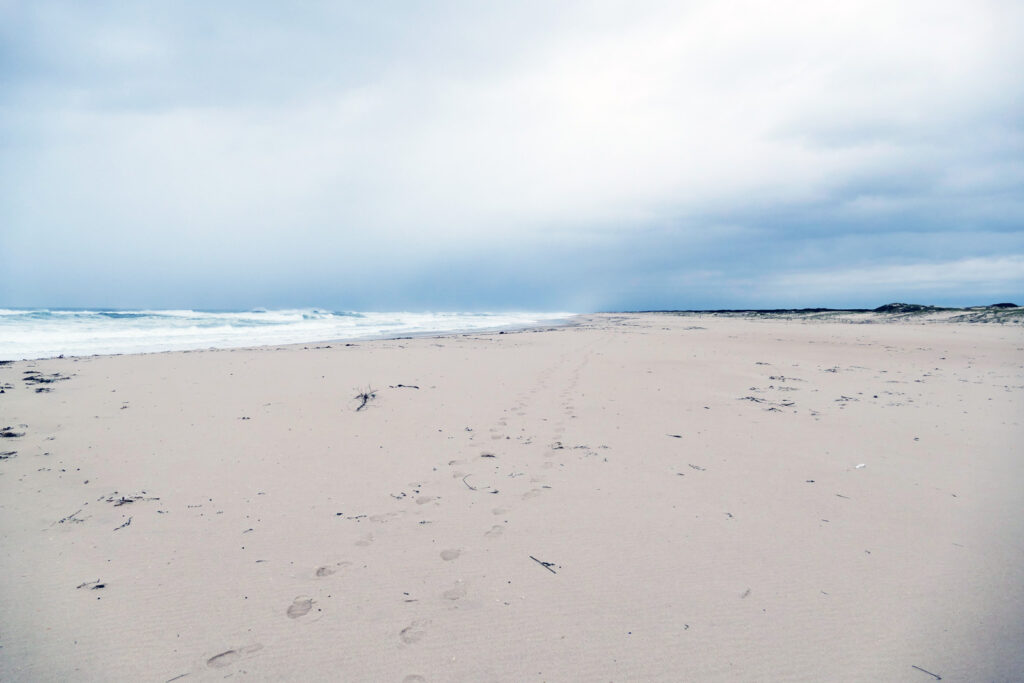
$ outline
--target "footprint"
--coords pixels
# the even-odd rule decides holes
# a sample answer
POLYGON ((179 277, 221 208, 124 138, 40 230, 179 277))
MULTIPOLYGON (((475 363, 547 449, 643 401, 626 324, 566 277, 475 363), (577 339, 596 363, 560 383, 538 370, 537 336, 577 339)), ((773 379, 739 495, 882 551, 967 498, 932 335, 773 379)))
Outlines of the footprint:
POLYGON ((372 522, 379 523, 386 523, 393 518, 401 516, 401 512, 390 512, 386 513, 383 513, 371 515, 368 519, 372 522))
POLYGON ((451 561, 457 559, 461 553, 461 549, 445 549, 440 554, 442 560, 447 561, 451 561))
POLYGON ((420 496, 415 501, 417 505, 422 505, 430 502, 436 500, 436 497, 432 496, 420 496))
POLYGON ((207 660, 207 665, 212 668, 222 668, 228 666, 238 660, 241 655, 235 650, 229 650, 212 657, 207 660))
POLYGON ((325 565, 317 567, 315 571, 315 577, 322 578, 335 574, 340 569, 351 565, 353 563, 346 561, 330 565, 325 565))
POLYGON ((493 509, 492 510, 492 514, 497 515, 501 515, 505 514, 509 511, 507 508, 501 507, 497 507, 493 509))
POLYGON ((260 650, 263 646, 257 642, 251 645, 228 650, 209 658, 206 663, 211 668, 222 668, 232 664, 241 658, 243 654, 248 654, 260 650))
POLYGON ((371 545, 374 539, 373 534, 371 533, 367 533, 359 540, 355 542, 355 545, 365 547, 371 545))
POLYGON ((504 528, 502 525, 493 525, 490 530, 486 531, 484 535, 488 537, 495 537, 499 536, 503 534, 504 528))
POLYGON ((400 631, 399 636, 402 642, 406 644, 412 644, 421 640, 426 634, 426 627, 430 622, 426 620, 414 620, 410 625, 400 631))
POLYGON ((314 602, 312 598, 298 596, 288 608, 286 612, 287 616, 292 619, 296 619, 304 616, 310 612, 314 602))
POLYGON ((448 600, 456 601, 466 596, 467 592, 466 585, 460 580, 454 587, 446 591, 441 595, 448 600))

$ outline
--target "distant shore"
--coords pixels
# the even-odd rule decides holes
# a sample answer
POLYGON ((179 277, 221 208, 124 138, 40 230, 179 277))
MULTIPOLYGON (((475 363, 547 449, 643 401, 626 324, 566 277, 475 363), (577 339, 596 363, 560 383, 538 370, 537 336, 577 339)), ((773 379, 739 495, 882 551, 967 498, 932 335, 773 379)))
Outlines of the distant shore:
POLYGON ((1024 331, 1013 309, 986 307, 970 325, 960 312, 672 312, 581 315, 567 325, 331 343, 5 362, 0 365, 0 680, 132 681, 283 680, 465 681, 1012 680, 1024 669, 1024 488, 1024 350, 1024 331))
POLYGON ((791 309, 719 309, 697 310, 658 310, 638 311, 642 313, 686 314, 712 315, 730 317, 782 319, 797 319, 842 322, 947 322, 1017 324, 1024 324, 1024 309, 1012 303, 1007 303, 959 308, 900 303, 891 303, 872 309, 795 308, 791 309))

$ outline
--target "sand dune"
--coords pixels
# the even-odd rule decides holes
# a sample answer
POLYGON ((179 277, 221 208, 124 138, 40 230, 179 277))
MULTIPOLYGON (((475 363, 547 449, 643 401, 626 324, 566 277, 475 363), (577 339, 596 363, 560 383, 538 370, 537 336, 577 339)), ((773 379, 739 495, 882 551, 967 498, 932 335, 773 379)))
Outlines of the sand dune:
POLYGON ((572 326, 531 331, 257 349, 17 362, 0 366, 0 541, 0 680, 153 681, 183 680, 552 681, 804 680, 1017 681, 1024 671, 1024 427, 1024 328, 1018 325, 886 324, 639 314, 583 316, 572 326))

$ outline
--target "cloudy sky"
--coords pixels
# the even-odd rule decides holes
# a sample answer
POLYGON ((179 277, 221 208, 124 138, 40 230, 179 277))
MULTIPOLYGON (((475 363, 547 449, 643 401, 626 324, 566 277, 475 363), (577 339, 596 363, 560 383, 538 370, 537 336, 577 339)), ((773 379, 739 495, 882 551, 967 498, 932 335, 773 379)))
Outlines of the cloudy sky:
POLYGON ((893 301, 962 305, 1024 300, 1024 8, 1018 0, 802 2, 259 2, 68 2, 0 0, 0 306, 76 306, 231 308, 309 306, 355 309, 533 309, 584 310, 727 307, 874 306, 893 301))

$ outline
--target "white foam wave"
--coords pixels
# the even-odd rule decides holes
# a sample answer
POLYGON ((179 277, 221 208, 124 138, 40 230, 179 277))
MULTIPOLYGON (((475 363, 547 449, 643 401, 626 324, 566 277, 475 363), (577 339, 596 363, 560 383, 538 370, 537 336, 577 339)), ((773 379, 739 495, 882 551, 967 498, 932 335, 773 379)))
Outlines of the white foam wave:
POLYGON ((98 310, 0 309, 0 361, 66 356, 243 347, 405 335, 447 331, 492 329, 526 326, 568 317, 570 313, 507 312, 499 313, 433 312, 362 312, 297 309, 234 311, 150 310, 98 310))

